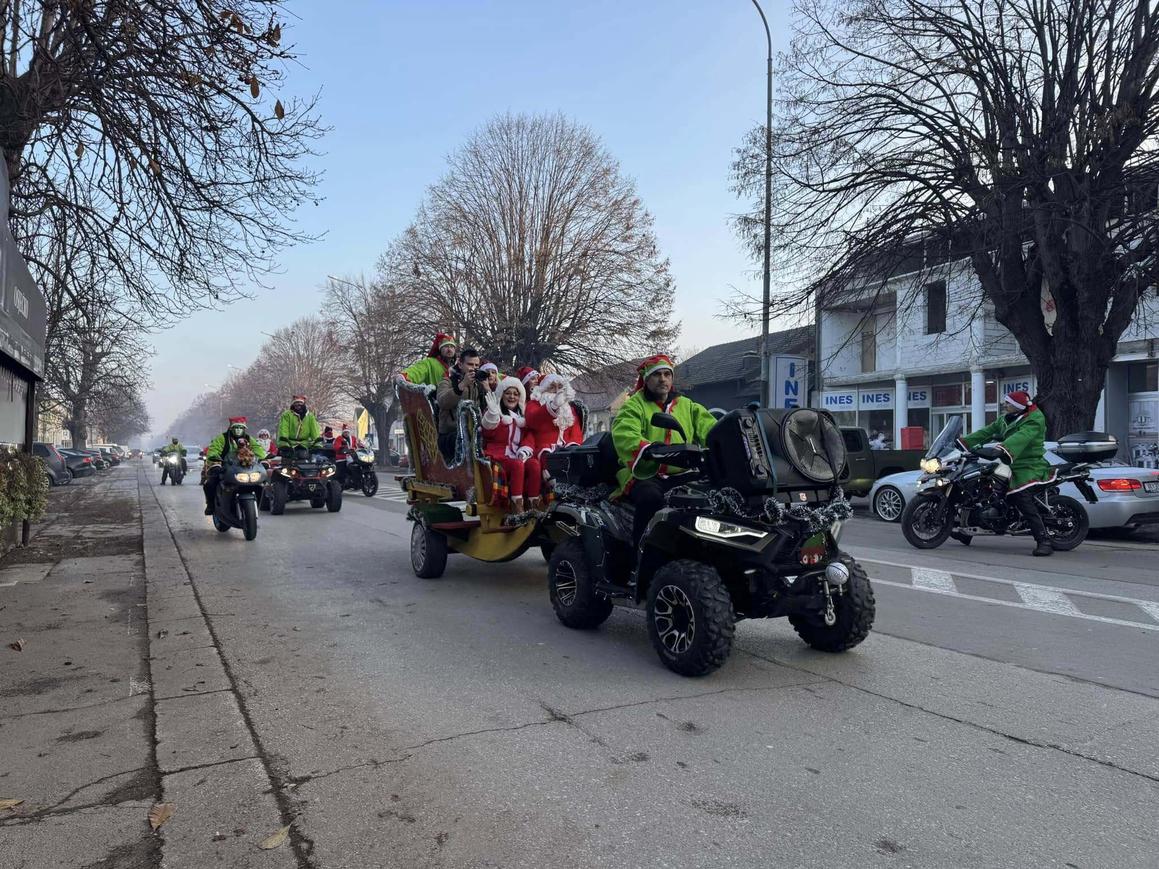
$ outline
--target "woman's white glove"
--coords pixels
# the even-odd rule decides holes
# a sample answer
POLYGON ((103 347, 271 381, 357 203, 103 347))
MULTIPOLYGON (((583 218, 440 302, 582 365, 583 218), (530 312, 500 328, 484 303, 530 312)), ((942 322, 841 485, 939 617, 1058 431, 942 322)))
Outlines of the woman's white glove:
POLYGON ((493 428, 497 426, 500 420, 501 415, 500 404, 500 397, 493 391, 484 391, 484 402, 486 406, 486 410, 483 416, 483 425, 488 428, 493 428))
POLYGON ((525 446, 518 448, 517 455, 518 458, 525 461, 533 456, 533 452, 532 448, 525 446))

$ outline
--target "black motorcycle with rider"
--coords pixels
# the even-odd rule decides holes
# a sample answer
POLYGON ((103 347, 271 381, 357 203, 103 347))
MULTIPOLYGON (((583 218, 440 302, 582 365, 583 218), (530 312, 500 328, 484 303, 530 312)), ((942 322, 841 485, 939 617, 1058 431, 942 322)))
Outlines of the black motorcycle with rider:
POLYGON ((1045 418, 1026 392, 1016 391, 1004 397, 1007 412, 986 427, 964 436, 961 416, 954 416, 932 444, 921 464, 922 475, 900 519, 904 537, 916 548, 934 549, 950 538, 969 546, 976 536, 1031 535, 1035 541, 1034 556, 1049 556, 1055 551, 1070 551, 1085 539, 1090 522, 1083 504, 1059 491, 1063 483, 1072 483, 1090 504, 1098 501, 1090 484, 1089 463, 1115 451, 1114 439, 1097 433, 1085 433, 1062 438, 1057 452, 1077 461, 1053 467, 1045 460, 1045 418))
POLYGON ((206 500, 206 515, 211 515, 215 529, 223 533, 233 528, 242 529, 245 540, 250 541, 256 538, 258 504, 267 475, 267 470, 263 463, 267 456, 262 446, 248 435, 246 417, 231 417, 226 431, 216 436, 208 446, 206 454, 206 478, 203 488, 206 500))

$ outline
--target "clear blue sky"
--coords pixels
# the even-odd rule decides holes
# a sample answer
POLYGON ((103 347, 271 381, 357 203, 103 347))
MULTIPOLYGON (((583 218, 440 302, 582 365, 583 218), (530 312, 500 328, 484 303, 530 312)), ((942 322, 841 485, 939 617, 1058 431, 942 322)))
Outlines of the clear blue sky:
MULTIPOLYGON (((655 217, 660 248, 671 259, 682 347, 701 347, 746 336, 737 326, 715 318, 733 287, 759 292, 759 271, 746 257, 730 227, 728 218, 743 207, 729 191, 728 167, 745 132, 764 118, 765 42, 758 14, 747 0, 292 0, 286 8, 298 17, 285 32, 301 56, 301 68, 292 69, 287 89, 300 95, 320 90, 322 119, 334 129, 322 145, 322 203, 297 215, 304 230, 325 234, 323 241, 284 253, 273 289, 221 311, 201 312, 156 337, 148 404, 158 436, 195 394, 222 381, 230 364, 243 367, 253 361, 266 333, 320 308, 325 274, 372 274, 377 256, 409 222, 427 187, 442 175, 445 157, 492 116, 504 112, 562 112, 593 129, 637 184, 644 203, 655 217)), ((765 0, 777 50, 787 45, 788 0, 765 0)))

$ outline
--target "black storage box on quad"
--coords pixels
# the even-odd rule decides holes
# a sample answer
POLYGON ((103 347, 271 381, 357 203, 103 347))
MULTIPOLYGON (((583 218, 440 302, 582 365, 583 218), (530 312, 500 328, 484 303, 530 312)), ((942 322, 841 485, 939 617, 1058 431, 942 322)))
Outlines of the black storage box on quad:
POLYGON ((710 449, 709 474, 716 485, 734 488, 746 497, 750 496, 823 489, 836 485, 845 465, 846 451, 840 430, 828 412, 807 408, 785 409, 743 409, 727 413, 708 434, 708 445, 710 449))
POLYGON ((600 432, 590 436, 581 444, 558 448, 546 456, 546 467, 553 478, 575 486, 592 487, 602 484, 615 485, 619 462, 610 432, 600 432))
POLYGON ((1089 431, 1070 434, 1059 439, 1057 447, 1054 451, 1060 456, 1072 462, 1095 462, 1113 459, 1118 451, 1118 442, 1114 435, 1098 432, 1089 431))

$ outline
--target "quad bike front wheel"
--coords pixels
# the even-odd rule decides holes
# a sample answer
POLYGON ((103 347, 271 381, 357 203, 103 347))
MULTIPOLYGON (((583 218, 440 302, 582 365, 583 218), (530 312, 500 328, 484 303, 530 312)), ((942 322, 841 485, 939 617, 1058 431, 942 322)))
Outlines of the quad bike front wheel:
POLYGON ((274 515, 282 515, 284 513, 289 496, 289 485, 283 480, 276 480, 273 485, 273 489, 271 499, 271 513, 274 515))
POLYGON ((599 594, 594 590, 582 542, 577 539, 571 539, 554 548, 548 558, 548 580, 550 600, 558 619, 569 628, 585 630, 594 629, 606 621, 613 611, 613 602, 607 597, 599 594))
POLYGON ((341 484, 333 480, 328 483, 328 491, 325 500, 326 509, 330 512, 335 513, 341 511, 343 495, 341 484))
POLYGON ((426 527, 419 521, 415 521, 412 526, 411 543, 410 547, 412 568, 419 578, 432 579, 441 577, 445 570, 448 554, 446 538, 441 534, 426 527))
POLYGON ((730 595, 716 568, 691 560, 677 560, 659 569, 653 577, 648 589, 646 612, 649 636, 653 646, 664 665, 675 672, 687 676, 704 676, 721 667, 729 657, 735 631, 735 615, 730 595))
POLYGON ((834 623, 828 626, 823 613, 801 613, 789 615, 789 620, 797 633, 809 646, 820 651, 836 653, 845 651, 861 643, 869 634, 875 618, 875 597, 866 570, 855 560, 844 555, 840 560, 849 570, 849 577, 841 594, 832 593, 834 623))

